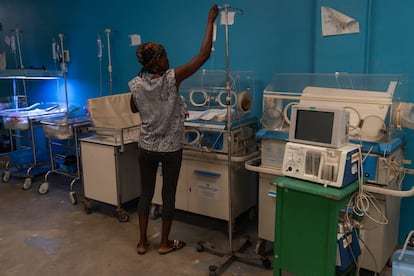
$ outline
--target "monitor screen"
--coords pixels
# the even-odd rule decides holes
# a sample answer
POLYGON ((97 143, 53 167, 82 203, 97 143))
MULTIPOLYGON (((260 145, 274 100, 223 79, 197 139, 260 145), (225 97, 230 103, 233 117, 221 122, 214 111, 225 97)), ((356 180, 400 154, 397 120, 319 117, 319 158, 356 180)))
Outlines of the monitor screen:
POLYGON ((348 141, 349 119, 349 112, 342 108, 317 107, 300 105, 292 106, 289 134, 289 140, 293 142, 313 145, 325 147, 338 148, 344 146, 348 141))
POLYGON ((334 113, 325 111, 324 112, 313 110, 298 110, 297 113, 295 134, 295 138, 301 140, 317 142, 329 144, 332 142, 332 134, 334 118, 334 113))

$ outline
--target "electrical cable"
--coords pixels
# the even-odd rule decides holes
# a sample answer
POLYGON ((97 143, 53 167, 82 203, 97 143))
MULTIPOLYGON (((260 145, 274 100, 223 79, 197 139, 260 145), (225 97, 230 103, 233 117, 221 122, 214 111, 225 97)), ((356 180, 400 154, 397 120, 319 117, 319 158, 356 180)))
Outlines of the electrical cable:
MULTIPOLYGON (((378 265, 376 261, 374 253, 372 251, 367 245, 363 239, 359 239, 359 240, 363 245, 368 252, 372 259, 373 260, 375 269, 374 276, 379 275, 377 271, 378 271, 378 265)), ((358 266, 358 274, 360 269, 358 266)))
MULTIPOLYGON (((364 191, 363 178, 364 173, 363 170, 363 162, 368 155, 372 150, 372 146, 369 150, 364 159, 362 153, 362 149, 363 148, 359 147, 359 156, 361 162, 359 162, 358 182, 359 184, 358 191, 351 196, 348 202, 346 209, 344 218, 347 225, 356 227, 361 228, 362 223, 355 221, 351 221, 349 213, 351 209, 353 214, 364 219, 360 220, 362 221, 365 219, 369 219, 377 224, 388 224, 388 220, 386 216, 380 209, 377 202, 375 197, 370 193, 364 191), (380 216, 380 220, 370 215, 373 208, 380 216)), ((377 272, 377 263, 375 259, 375 256, 371 250, 369 249, 364 240, 359 237, 360 242, 361 241, 373 260, 377 272)), ((361 268, 357 262, 357 272, 361 268)), ((361 145, 362 143, 361 139, 360 141, 361 145)))
POLYGON ((387 127, 385 123, 384 119, 377 115, 372 114, 365 117, 361 120, 361 124, 360 129, 361 129, 362 137, 363 138, 370 140, 379 141, 387 132, 387 127), (363 129, 364 125, 371 126, 372 126, 372 123, 367 124, 366 121, 369 118, 375 118, 379 120, 383 127, 381 130, 380 128, 376 136, 364 134, 364 130, 363 129))
POLYGON ((345 106, 344 109, 350 109, 355 112, 355 113, 357 116, 357 124, 358 125, 354 126, 350 124, 349 125, 350 129, 353 130, 357 128, 358 126, 359 124, 360 126, 361 116, 357 109, 354 108, 350 106, 345 106))
POLYGON ((359 153, 360 157, 359 168, 358 178, 359 184, 359 188, 358 192, 351 196, 350 201, 354 203, 353 207, 353 211, 357 216, 362 217, 366 217, 370 219, 374 222, 378 224, 382 224, 383 225, 388 224, 388 220, 386 216, 380 209, 378 206, 378 203, 374 195, 368 192, 364 191, 363 178, 364 174, 362 160, 364 160, 362 154, 362 150, 359 146, 359 153), (370 212, 368 212, 370 208, 374 208, 380 216, 381 220, 379 220, 370 215, 370 212))

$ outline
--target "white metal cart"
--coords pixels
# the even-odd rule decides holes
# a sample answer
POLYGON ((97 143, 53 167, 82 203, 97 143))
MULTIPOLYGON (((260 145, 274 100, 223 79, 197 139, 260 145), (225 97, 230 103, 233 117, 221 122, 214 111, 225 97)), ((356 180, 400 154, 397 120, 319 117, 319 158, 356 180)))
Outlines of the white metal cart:
POLYGON ((81 158, 83 166, 83 178, 84 198, 82 202, 87 213, 92 211, 91 200, 116 206, 116 210, 119 221, 124 222, 129 220, 128 212, 123 207, 124 204, 138 198, 140 194, 140 179, 138 157, 138 146, 137 142, 128 142, 124 143, 116 142, 107 138, 94 136, 80 139, 81 151, 81 158))
POLYGON ((9 136, 12 142, 12 150, 9 154, 10 159, 7 163, 1 179, 5 182, 9 181, 11 174, 10 168, 13 164, 17 170, 12 174, 25 178, 23 185, 23 189, 30 189, 33 176, 47 171, 49 166, 48 159, 47 147, 41 127, 40 120, 66 112, 66 108, 57 103, 39 103, 26 108, 8 109, 0 112, 4 126, 9 132, 9 136))
POLYGON ((48 139, 51 168, 45 175, 45 181, 41 183, 38 190, 40 194, 44 194, 48 192, 49 186, 48 176, 52 173, 56 173, 73 178, 70 184, 70 199, 72 204, 77 204, 78 202, 77 196, 73 189, 74 183, 81 179, 81 172, 79 148, 79 138, 89 135, 87 127, 91 125, 90 116, 60 116, 46 119, 41 121, 45 135, 48 139))
POLYGON ((124 222, 129 221, 129 215, 123 208, 123 204, 138 198, 141 190, 138 155, 138 142, 140 118, 138 114, 133 114, 130 110, 130 93, 113 95, 88 100, 88 105, 93 126, 88 129, 94 131, 94 135, 80 139, 83 183, 84 193, 84 198, 82 202, 87 213, 91 213, 91 200, 97 201, 111 205, 115 205, 119 221, 124 222))
POLYGON ((9 160, 6 164, 6 168, 2 174, 2 181, 6 182, 10 180, 11 174, 9 168, 13 165, 17 168, 16 175, 25 178, 23 185, 23 189, 30 189, 33 176, 45 172, 48 168, 44 166, 48 159, 47 146, 44 142, 44 136, 41 130, 40 120, 52 115, 63 114, 67 111, 67 105, 55 102, 45 103, 38 102, 28 106, 26 91, 26 82, 30 80, 30 83, 35 85, 41 82, 49 80, 58 81, 62 76, 50 72, 43 68, 39 69, 14 69, 2 70, 0 73, 0 80, 5 80, 12 81, 12 85, 13 95, 11 96, 12 104, 1 110, 0 113, 4 129, 7 130, 11 145, 11 150, 9 154, 9 160), (19 93, 19 89, 18 80, 23 82, 24 93, 19 93))

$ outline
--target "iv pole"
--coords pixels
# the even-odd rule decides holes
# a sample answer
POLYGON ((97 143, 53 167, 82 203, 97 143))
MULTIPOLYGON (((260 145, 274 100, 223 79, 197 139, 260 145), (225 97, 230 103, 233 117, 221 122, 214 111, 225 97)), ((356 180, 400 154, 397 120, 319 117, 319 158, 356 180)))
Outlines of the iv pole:
POLYGON ((69 109, 68 99, 67 82, 67 75, 66 60, 64 47, 63 42, 63 34, 58 34, 59 40, 60 40, 61 56, 61 61, 60 59, 61 65, 61 69, 63 73, 64 81, 65 96, 66 104, 66 109, 68 113, 69 109))
MULTIPOLYGON (((220 9, 224 11, 225 21, 225 43, 226 65, 226 85, 225 89, 226 93, 227 120, 226 124, 227 128, 227 140, 228 156, 227 160, 228 172, 228 185, 229 189, 228 194, 228 207, 229 213, 228 230, 229 248, 228 252, 221 252, 213 246, 201 241, 198 242, 198 251, 202 251, 205 249, 217 255, 222 255, 221 259, 218 260, 215 265, 210 265, 209 268, 210 275, 216 275, 218 271, 219 271, 228 265, 231 261, 238 260, 242 260, 246 262, 256 258, 240 253, 240 251, 246 247, 249 241, 248 238, 243 242, 241 247, 237 250, 233 250, 233 226, 232 203, 232 133, 231 129, 232 119, 231 89, 230 82, 229 55, 229 28, 228 30, 229 23, 228 16, 229 8, 243 14, 242 10, 236 8, 232 8, 229 4, 224 4, 220 9)), ((270 261, 266 258, 258 255, 258 260, 262 262, 263 266, 267 267, 270 266, 270 261)))
POLYGON ((103 46, 100 34, 98 31, 97 42, 98 53, 99 67, 99 84, 100 96, 102 96, 102 50, 103 46))
POLYGON ((228 198, 229 218, 228 224, 229 246, 229 252, 232 252, 233 245, 232 244, 233 239, 232 235, 233 231, 232 204, 232 181, 231 166, 232 146, 231 139, 232 135, 231 128, 231 123, 232 119, 231 114, 232 109, 231 104, 231 93, 230 80, 229 57, 229 32, 228 25, 229 27, 228 16, 228 12, 229 4, 224 6, 226 24, 225 25, 225 40, 226 70, 226 85, 225 89, 226 93, 227 118, 227 125, 228 137, 227 141, 228 151, 228 158, 227 162, 228 166, 228 176, 229 194, 228 198))
MULTIPOLYGON (((11 47, 15 58, 16 66, 19 69, 24 69, 24 65, 23 64, 21 47, 20 40, 20 30, 16 27, 13 31, 15 35, 15 40, 13 35, 12 37, 12 42, 11 47), (19 64, 17 64, 17 55, 19 59, 19 64), (17 44, 17 54, 16 51, 16 42, 17 44)), ((13 83, 14 89, 14 94, 16 103, 15 104, 15 108, 18 108, 18 92, 16 92, 18 89, 14 79, 14 85, 13 83)), ((27 100, 27 97, 25 80, 24 79, 22 80, 23 90, 25 100, 27 100)))
POLYGON ((110 34, 111 30, 109 29, 105 29, 105 31, 107 35, 107 43, 108 59, 108 63, 109 81, 109 90, 111 96, 112 94, 112 71, 111 56, 110 39, 110 34))

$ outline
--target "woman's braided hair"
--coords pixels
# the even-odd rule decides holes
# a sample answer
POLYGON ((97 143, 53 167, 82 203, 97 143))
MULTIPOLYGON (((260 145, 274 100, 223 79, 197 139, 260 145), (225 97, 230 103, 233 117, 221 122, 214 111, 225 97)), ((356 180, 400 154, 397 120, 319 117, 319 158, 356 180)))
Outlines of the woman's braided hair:
POLYGON ((140 77, 145 72, 152 74, 156 74, 163 75, 165 72, 165 68, 161 68, 159 64, 159 59, 162 54, 165 54, 165 50, 163 46, 159 44, 152 42, 149 42, 138 45, 136 52, 136 55, 138 60, 143 66, 139 72, 140 77))

